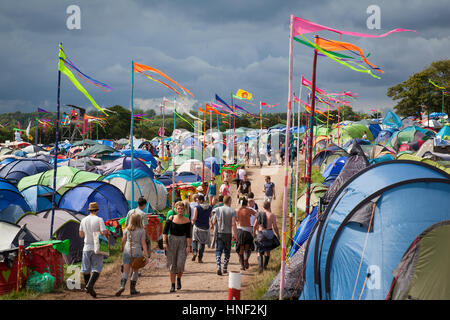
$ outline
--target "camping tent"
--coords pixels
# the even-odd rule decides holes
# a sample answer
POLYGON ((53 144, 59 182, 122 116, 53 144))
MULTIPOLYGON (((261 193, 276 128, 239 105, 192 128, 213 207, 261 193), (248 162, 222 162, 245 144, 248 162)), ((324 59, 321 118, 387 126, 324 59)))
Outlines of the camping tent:
POLYGON ((444 172, 426 164, 409 161, 395 160, 372 165, 352 176, 337 192, 322 215, 323 223, 315 225, 306 245, 304 283, 301 299, 384 299, 388 293, 394 269, 415 237, 432 224, 448 219, 450 213, 444 200, 450 196, 450 176, 444 172))
POLYGON ((193 159, 185 162, 181 165, 180 165, 176 171, 177 173, 186 172, 190 172, 200 176, 203 176, 203 169, 204 171, 204 178, 205 180, 209 180, 214 176, 211 170, 206 166, 206 162, 204 166, 203 166, 202 162, 198 160, 193 159))
POLYGON ((121 170, 108 175, 104 178, 104 182, 108 182, 112 185, 116 186, 124 195, 130 206, 136 207, 139 197, 143 197, 146 199, 153 210, 161 210, 166 209, 168 193, 164 185, 159 184, 145 172, 139 169, 134 169, 134 199, 132 199, 131 174, 131 170, 121 170))
POLYGON ((450 238, 450 220, 446 220, 435 224, 428 228, 423 232, 413 241, 394 271, 394 276, 388 298, 394 300, 450 300, 450 250, 448 250, 448 241, 450 238))
MULTIPOLYGON (((99 166, 97 166, 95 171, 99 174, 103 175, 107 175, 122 170, 131 169, 131 157, 122 157, 109 163, 99 166)), ((154 177, 154 172, 143 162, 137 158, 133 158, 134 169, 139 169, 143 171, 152 178, 154 177)))
MULTIPOLYGON (((70 183, 75 185, 87 181, 92 181, 101 180, 103 177, 100 175, 93 173, 66 166, 62 166, 57 168, 56 182, 56 190, 63 186, 70 183)), ((38 184, 47 186, 53 189, 53 180, 54 170, 48 170, 48 171, 22 178, 18 183, 17 187, 20 191, 29 186, 38 184)))
POLYGON ((23 227, 17 225, 6 221, 0 221, 0 251, 7 250, 13 248, 19 248, 19 239, 24 239, 24 245, 27 246, 31 243, 39 241, 39 239, 30 232, 27 227, 23 226, 23 227))
POLYGON ((52 166, 47 162, 42 160, 34 159, 19 159, 11 162, 6 165, 0 169, 0 178, 4 178, 14 184, 17 184, 23 177, 32 175, 47 171, 52 169, 52 166))
POLYGON ((365 132, 368 140, 373 141, 374 139, 372 133, 365 125, 359 124, 353 124, 334 129, 330 132, 333 136, 333 143, 337 143, 339 137, 339 145, 344 145, 348 141, 357 138, 362 138, 365 132))
MULTIPOLYGON (((42 185, 32 185, 22 190, 21 193, 24 198, 30 207, 31 211, 36 212, 43 210, 52 209, 52 201, 53 189, 49 187, 42 185)), ((55 198, 55 203, 57 204, 62 196, 58 193, 56 193, 55 198)))
POLYGON ((115 186, 106 182, 100 181, 88 181, 75 186, 64 193, 59 202, 58 207, 62 209, 66 209, 81 213, 85 215, 89 215, 88 208, 90 202, 97 202, 99 206, 98 216, 104 219, 104 221, 112 219, 125 217, 128 211, 128 204, 122 192, 115 186))
MULTIPOLYGON (((84 215, 69 210, 57 208, 55 212, 53 220, 53 233, 52 238, 59 240, 64 240, 69 239, 69 254, 64 256, 66 264, 72 264, 81 261, 84 243, 83 239, 79 237, 79 224, 84 215)), ((17 224, 21 226, 26 226, 37 240, 35 241, 45 241, 50 240, 50 231, 52 216, 52 209, 38 212, 39 213, 29 213, 21 217, 17 224)))
POLYGON ((15 223, 20 216, 27 212, 31 210, 24 198, 13 184, 9 183, 7 180, 1 179, 0 182, 0 220, 7 221, 11 223, 15 223))

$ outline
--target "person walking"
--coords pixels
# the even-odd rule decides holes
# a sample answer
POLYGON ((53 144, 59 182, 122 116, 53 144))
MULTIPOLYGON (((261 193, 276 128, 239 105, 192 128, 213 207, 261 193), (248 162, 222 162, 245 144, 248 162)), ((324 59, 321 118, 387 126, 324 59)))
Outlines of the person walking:
POLYGON ((248 195, 248 208, 252 209, 253 210, 252 215, 250 218, 250 223, 252 227, 253 227, 256 217, 258 210, 258 206, 254 199, 254 193, 252 192, 251 191, 248 195))
POLYGON ((263 273, 263 269, 267 269, 267 267, 270 257, 270 252, 274 249, 280 245, 279 237, 280 238, 275 214, 271 213, 271 204, 269 201, 265 201, 263 207, 264 211, 258 213, 253 229, 253 237, 256 233, 256 245, 258 253, 259 273, 263 273), (276 238, 274 232, 275 230, 276 238))
POLYGON ((217 185, 215 182, 215 177, 211 178, 211 182, 208 185, 207 192, 209 203, 210 206, 214 206, 216 202, 217 190, 217 185))
POLYGON ((275 185, 272 181, 271 183, 271 178, 270 176, 266 176, 265 178, 264 191, 263 189, 264 195, 264 201, 272 202, 271 201, 273 200, 271 199, 276 200, 275 189, 275 185))
POLYGON ((241 181, 237 190, 237 198, 244 197, 242 196, 247 197, 250 192, 252 191, 251 188, 251 183, 248 179, 247 175, 246 173, 243 177, 243 180, 241 181))
POLYGON ((84 276, 86 290, 92 297, 96 298, 96 293, 94 289, 94 286, 100 275, 103 265, 103 255, 95 253, 99 251, 95 244, 99 241, 94 237, 98 237, 98 233, 102 234, 103 236, 108 237, 109 233, 102 218, 97 216, 99 209, 97 202, 90 202, 88 209, 90 214, 81 220, 79 230, 79 236, 84 239, 84 244, 83 248, 81 272, 84 276))
POLYGON ((221 186, 219 192, 220 190, 220 195, 222 195, 224 197, 230 195, 231 195, 230 192, 230 186, 228 181, 226 179, 221 186))
POLYGON ((144 257, 145 259, 145 265, 148 261, 149 257, 149 253, 146 240, 147 239, 145 230, 142 223, 142 216, 138 213, 133 213, 129 218, 128 224, 123 234, 121 245, 121 251, 123 254, 122 260, 123 264, 123 271, 119 289, 115 295, 120 296, 123 292, 131 269, 130 291, 130 295, 140 294, 140 292, 136 290, 136 285, 139 275, 138 269, 132 269, 131 264, 133 259, 144 257))
POLYGON ((163 232, 163 247, 166 252, 167 262, 167 266, 171 283, 171 287, 170 292, 175 292, 175 279, 177 279, 177 290, 181 290, 181 279, 185 266, 186 258, 190 251, 192 245, 191 226, 190 220, 183 215, 185 212, 185 207, 184 203, 180 201, 175 204, 176 215, 171 216, 166 222, 163 232))
POLYGON ((223 274, 226 274, 231 253, 231 247, 232 239, 236 237, 237 230, 236 223, 236 214, 235 210, 231 206, 231 202, 232 200, 230 196, 225 196, 223 202, 224 200, 224 205, 214 209, 214 214, 212 224, 217 231, 216 242, 216 252, 217 274, 222 276, 221 261, 222 252, 224 255, 223 274))
POLYGON ((236 186, 239 187, 240 183, 244 178, 244 175, 246 175, 245 165, 241 165, 243 166, 237 170, 237 177, 236 186))
POLYGON ((210 220, 210 223, 211 229, 213 232, 212 240, 210 242, 210 248, 214 248, 216 247, 217 235, 217 226, 213 224, 212 223, 217 208, 218 208, 224 205, 224 197, 221 195, 220 194, 218 201, 212 208, 212 212, 210 220))
POLYGON ((192 221, 193 227, 193 237, 192 235, 193 243, 192 247, 193 251, 193 256, 192 261, 195 261, 198 253, 198 263, 203 263, 202 259, 206 243, 209 244, 210 238, 209 224, 210 218, 212 212, 212 208, 209 204, 204 202, 204 195, 199 195, 198 199, 200 203, 195 207, 194 214, 192 221))
POLYGON ((238 254, 241 266, 241 270, 249 269, 249 259, 251 254, 253 244, 253 235, 252 237, 253 230, 251 226, 250 219, 253 210, 247 207, 248 201, 246 197, 243 197, 241 201, 241 207, 237 212, 236 219, 237 227, 236 246, 236 250, 238 254))

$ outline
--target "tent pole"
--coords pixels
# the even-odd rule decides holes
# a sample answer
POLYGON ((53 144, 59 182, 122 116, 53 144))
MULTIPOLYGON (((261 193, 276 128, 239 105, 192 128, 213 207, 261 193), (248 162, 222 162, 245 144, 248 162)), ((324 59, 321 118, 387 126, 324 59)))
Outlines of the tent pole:
POLYGON ((283 299, 284 288, 285 284, 285 270, 286 248, 286 224, 287 202, 287 194, 288 172, 288 165, 289 159, 287 155, 288 153, 289 132, 290 122, 291 105, 292 101, 292 84, 293 62, 293 29, 294 15, 290 14, 290 27, 289 48, 289 75, 288 90, 288 94, 287 117, 286 115, 287 122, 285 140, 285 172, 284 183, 283 206, 282 229, 281 254, 280 286, 279 301, 283 299))
MULTIPOLYGON (((60 96, 61 72, 58 67, 58 73, 57 96, 57 111, 56 128, 55 147, 54 164, 53 183, 52 206, 52 212, 50 230, 50 234, 49 239, 52 239, 53 233, 54 218, 56 205, 56 188, 57 166, 58 145, 59 135, 59 129, 60 107, 60 96)), ((62 43, 60 43, 59 51, 63 50, 62 49, 62 43)))

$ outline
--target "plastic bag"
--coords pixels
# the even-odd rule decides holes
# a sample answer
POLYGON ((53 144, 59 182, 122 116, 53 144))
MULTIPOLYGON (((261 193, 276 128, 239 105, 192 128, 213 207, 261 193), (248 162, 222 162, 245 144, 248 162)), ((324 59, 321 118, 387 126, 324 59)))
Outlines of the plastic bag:
POLYGON ((41 274, 35 271, 28 277, 26 285, 27 288, 37 292, 47 293, 52 291, 54 287, 55 281, 55 277, 48 273, 45 273, 41 274))

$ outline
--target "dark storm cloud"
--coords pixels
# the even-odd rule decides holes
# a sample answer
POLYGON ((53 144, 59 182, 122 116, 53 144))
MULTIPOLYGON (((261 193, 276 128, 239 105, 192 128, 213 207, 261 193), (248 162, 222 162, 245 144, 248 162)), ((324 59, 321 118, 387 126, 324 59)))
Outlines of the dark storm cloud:
MULTIPOLYGON (((319 58, 317 78, 319 87, 331 92, 352 90, 362 96, 353 104, 355 109, 366 110, 376 106, 387 108, 395 105, 386 95, 387 88, 407 79, 410 75, 421 70, 435 60, 448 59, 450 19, 447 1, 314 1, 237 0, 225 1, 149 1, 145 0, 127 1, 76 1, 66 0, 16 1, 9 0, 0 2, 0 64, 2 68, 0 75, 0 106, 2 111, 33 111, 38 105, 55 109, 58 43, 62 41, 71 60, 81 69, 95 78, 112 86, 114 91, 107 93, 86 83, 82 82, 99 104, 106 107, 118 103, 128 108, 130 102, 131 60, 159 68, 196 94, 190 103, 210 101, 216 92, 229 102, 231 93, 241 88, 252 92, 256 100, 260 99, 269 103, 279 103, 283 110, 287 100, 289 14, 293 14, 317 23, 343 30, 379 34, 397 27, 416 29, 419 33, 405 32, 378 39, 366 39, 344 36, 342 40, 354 43, 370 54, 369 61, 386 71, 381 80, 353 71, 324 57, 319 58), (66 25, 66 8, 73 3, 81 7, 81 30, 67 30, 66 25), (366 26, 366 8, 374 3, 381 8, 381 30, 368 30, 366 26)), ((173 96, 168 90, 137 74, 135 95, 137 105, 156 108, 162 96, 173 96)), ((301 74, 311 80, 312 50, 294 42, 294 91, 298 93, 298 81, 301 74)), ((89 102, 63 77, 62 90, 62 102, 90 107, 89 102)), ((324 31, 321 36, 332 39, 339 39, 337 35, 324 31)), ((249 106, 249 110, 256 112, 258 108, 249 106)))

